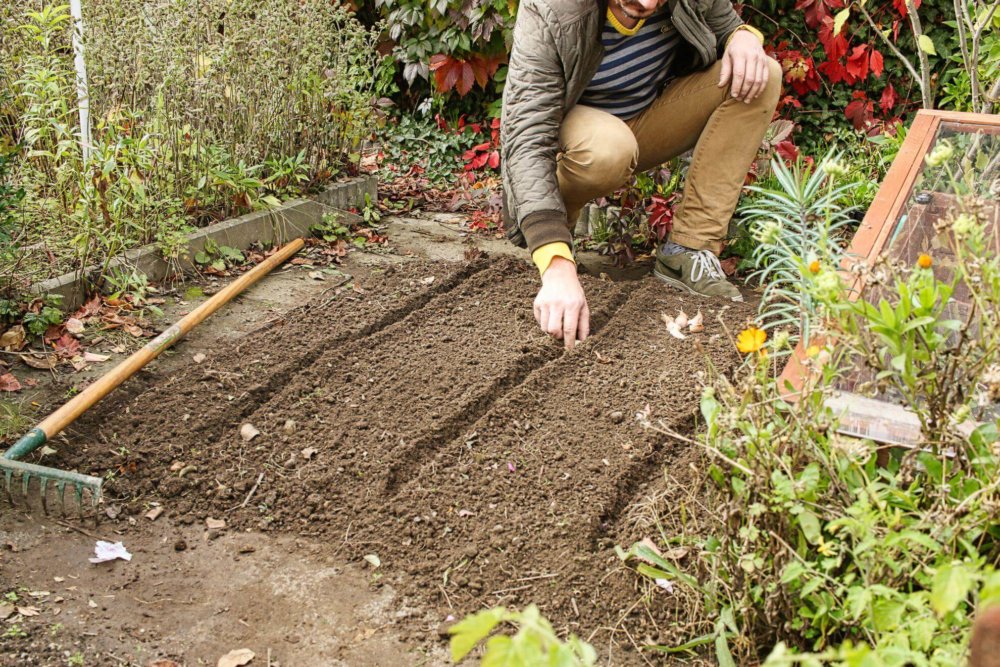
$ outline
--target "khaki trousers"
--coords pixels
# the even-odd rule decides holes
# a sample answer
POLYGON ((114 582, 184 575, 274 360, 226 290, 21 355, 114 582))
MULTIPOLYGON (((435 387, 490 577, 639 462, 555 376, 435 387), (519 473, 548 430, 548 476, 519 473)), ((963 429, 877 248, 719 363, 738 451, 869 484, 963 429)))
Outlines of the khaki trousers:
POLYGON ((731 98, 729 85, 719 88, 721 64, 674 80, 644 112, 626 121, 595 108, 577 105, 566 116, 560 131, 560 151, 557 161, 557 175, 571 230, 584 206, 592 199, 609 195, 628 181, 634 173, 651 169, 693 148, 693 158, 688 171, 682 200, 675 212, 670 240, 693 249, 708 249, 719 253, 748 170, 757 153, 776 106, 781 87, 782 72, 779 63, 769 58, 769 78, 765 88, 755 100, 747 103, 731 98))

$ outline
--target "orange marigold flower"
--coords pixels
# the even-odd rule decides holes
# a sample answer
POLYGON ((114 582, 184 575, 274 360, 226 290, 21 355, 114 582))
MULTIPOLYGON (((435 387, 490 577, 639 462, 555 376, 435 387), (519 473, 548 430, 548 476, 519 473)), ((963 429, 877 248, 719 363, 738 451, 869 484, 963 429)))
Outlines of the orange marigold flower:
POLYGON ((740 332, 737 339, 737 347, 740 352, 746 354, 760 351, 763 347, 767 337, 766 331, 752 326, 740 332))
POLYGON ((929 269, 933 264, 933 259, 929 254, 923 253, 919 255, 917 263, 920 268, 925 269, 929 269))
POLYGON ((813 274, 819 273, 821 269, 821 263, 817 260, 813 260, 808 267, 809 271, 813 274))

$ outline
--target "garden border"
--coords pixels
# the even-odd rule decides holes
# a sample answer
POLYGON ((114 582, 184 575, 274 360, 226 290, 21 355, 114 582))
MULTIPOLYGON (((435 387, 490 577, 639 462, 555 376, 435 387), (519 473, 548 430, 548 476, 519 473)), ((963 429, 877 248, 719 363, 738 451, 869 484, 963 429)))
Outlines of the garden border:
MULTIPOLYGON (((203 249, 209 238, 219 244, 243 250, 255 242, 278 244, 309 235, 309 228, 321 221, 323 214, 331 209, 345 211, 352 207, 364 207, 366 195, 374 204, 377 200, 377 177, 363 176, 330 185, 312 198, 289 200, 278 207, 224 220, 189 234, 186 253, 176 260, 165 260, 154 243, 132 249, 110 262, 109 267, 131 267, 146 275, 151 282, 159 281, 170 275, 195 269, 193 256, 203 249)), ((28 291, 34 295, 54 294, 62 296, 62 309, 72 312, 84 303, 86 278, 100 268, 92 266, 33 284, 28 291)))

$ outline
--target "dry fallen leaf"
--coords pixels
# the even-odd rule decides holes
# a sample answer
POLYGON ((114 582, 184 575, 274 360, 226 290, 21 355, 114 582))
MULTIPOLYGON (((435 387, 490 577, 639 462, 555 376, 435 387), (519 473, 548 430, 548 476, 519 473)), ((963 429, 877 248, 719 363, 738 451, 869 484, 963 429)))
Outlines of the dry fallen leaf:
POLYGON ((185 467, 185 463, 181 461, 176 461, 172 463, 169 469, 172 472, 177 472, 181 470, 185 467))
POLYGON ((260 434, 259 430, 251 424, 247 423, 241 427, 240 432, 241 438, 247 443, 260 434))
POLYGON ((209 530, 223 530, 226 528, 226 524, 225 520, 208 517, 206 520, 206 528, 209 530))
POLYGON ((370 564, 375 568, 380 567, 381 563, 380 558, 375 554, 368 554, 363 557, 365 561, 366 561, 370 564))
POLYGON ((667 331, 674 337, 678 339, 685 339, 686 335, 682 333, 681 328, 676 321, 672 321, 667 324, 667 331))
POLYGON ((698 310, 698 312, 690 321, 688 327, 690 332, 695 333, 702 332, 704 331, 703 316, 702 312, 698 310))
POLYGON ((302 449, 301 454, 305 459, 310 460, 313 458, 318 451, 318 449, 313 447, 302 449))
POLYGON ((24 327, 19 325, 8 330, 2 335, 0 335, 0 349, 4 349, 10 351, 17 351, 23 348, 26 340, 26 335, 24 327))
POLYGON ((58 365, 58 357, 54 354, 46 354, 42 355, 34 354, 21 356, 21 360, 30 367, 41 370, 52 370, 58 365))
POLYGON ((7 373, 0 376, 0 391, 5 392, 16 392, 21 390, 22 386, 16 377, 12 373, 7 373))
POLYGON ((248 664, 253 660, 255 656, 254 652, 249 649, 244 648, 231 651, 219 659, 216 667, 241 667, 248 664))
POLYGON ((434 282, 435 278, 434 276, 429 276, 420 280, 420 283, 424 285, 430 285, 434 282))
POLYGON ((94 363, 99 363, 108 361, 111 357, 109 355, 105 355, 88 352, 85 352, 83 357, 84 361, 94 363))
POLYGON ((0 620, 4 620, 9 617, 13 615, 16 611, 14 606, 10 604, 4 603, 0 605, 0 620))
POLYGON ((154 521, 163 513, 164 509, 161 505, 152 509, 144 515, 146 518, 152 521, 154 521))
POLYGON ((199 364, 203 362, 206 358, 205 354, 199 352, 193 356, 193 360, 194 362, 199 364))
POLYGON ((81 334, 84 330, 84 323, 79 319, 72 317, 66 320, 65 324, 65 328, 67 332, 75 334, 81 334))
POLYGON ((29 617, 36 616, 40 614, 40 610, 35 607, 29 606, 18 606, 17 609, 18 613, 25 617, 29 617))

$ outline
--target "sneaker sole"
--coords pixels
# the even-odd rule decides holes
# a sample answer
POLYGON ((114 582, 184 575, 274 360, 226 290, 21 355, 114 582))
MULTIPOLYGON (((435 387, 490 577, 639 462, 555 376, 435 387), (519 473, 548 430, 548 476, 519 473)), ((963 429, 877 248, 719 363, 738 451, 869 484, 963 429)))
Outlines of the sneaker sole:
MULTIPOLYGON (((706 295, 696 291, 681 281, 661 273, 654 267, 653 274, 658 280, 670 286, 679 289, 688 293, 711 298, 726 298, 721 296, 706 295)), ((734 302, 744 302, 742 295, 734 296, 729 299, 734 302)))

